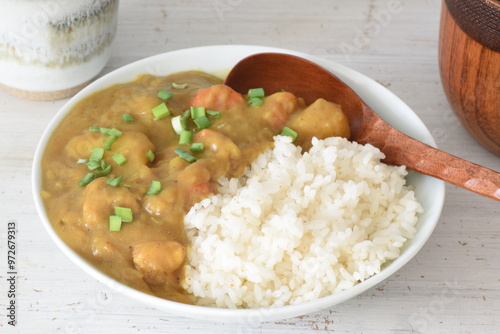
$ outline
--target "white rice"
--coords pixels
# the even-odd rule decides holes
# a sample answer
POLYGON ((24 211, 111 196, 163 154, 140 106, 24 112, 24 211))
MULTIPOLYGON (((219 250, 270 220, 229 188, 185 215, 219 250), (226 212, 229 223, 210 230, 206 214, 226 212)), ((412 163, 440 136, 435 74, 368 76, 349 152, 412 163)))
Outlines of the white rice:
POLYGON ((276 136, 275 148, 260 155, 239 179, 219 179, 219 193, 196 204, 185 217, 185 226, 191 246, 185 270, 184 288, 193 295, 198 305, 226 308, 251 308, 295 304, 316 299, 347 289, 380 271, 382 264, 399 256, 401 246, 414 235, 417 215, 422 209, 413 192, 405 184, 406 167, 387 166, 379 161, 385 156, 376 148, 370 145, 362 145, 337 137, 321 140, 313 139, 313 146, 308 153, 301 154, 301 149, 290 143, 289 137, 276 136))

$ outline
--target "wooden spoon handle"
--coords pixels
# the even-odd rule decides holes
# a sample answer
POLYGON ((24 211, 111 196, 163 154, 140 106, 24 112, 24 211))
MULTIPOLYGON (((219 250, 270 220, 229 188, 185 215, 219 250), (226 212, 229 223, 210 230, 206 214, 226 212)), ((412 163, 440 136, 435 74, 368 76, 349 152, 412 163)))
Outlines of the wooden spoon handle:
MULTIPOLYGON (((432 176, 447 182, 490 198, 500 201, 500 173, 457 157, 432 147, 416 140, 393 128, 383 120, 379 119, 373 125, 378 138, 372 144, 380 149, 388 157, 384 162, 395 165, 406 165, 408 169, 427 175, 432 176)), ((363 139, 371 142, 369 138, 363 139)))

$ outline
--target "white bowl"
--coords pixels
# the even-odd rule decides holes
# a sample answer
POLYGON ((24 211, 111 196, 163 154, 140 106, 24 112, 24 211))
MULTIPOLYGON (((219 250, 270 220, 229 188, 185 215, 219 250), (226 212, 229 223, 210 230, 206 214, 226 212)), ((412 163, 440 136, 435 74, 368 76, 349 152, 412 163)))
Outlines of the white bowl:
POLYGON ((231 67, 241 59, 251 54, 263 52, 280 52, 294 54, 308 59, 328 69, 345 82, 386 121, 403 132, 434 147, 434 140, 426 127, 410 108, 396 96, 379 84, 365 76, 341 65, 323 59, 293 51, 267 47, 231 45, 233 46, 211 46, 179 50, 147 58, 118 69, 89 85, 75 96, 58 112, 45 131, 40 141, 34 157, 32 180, 35 203, 43 224, 54 241, 67 256, 86 272, 113 289, 145 304, 172 314, 211 321, 252 323, 266 321, 273 321, 319 311, 352 298, 381 282, 393 274, 415 256, 425 243, 434 229, 440 216, 444 200, 444 182, 431 177, 411 172, 407 178, 408 183, 416 186, 416 195, 425 210, 420 216, 416 227, 418 231, 413 239, 405 244, 399 257, 383 266, 381 272, 347 290, 313 301, 301 304, 272 308, 246 309, 222 309, 181 304, 146 294, 128 287, 103 274, 66 245, 55 232, 48 218, 40 196, 41 186, 41 159, 48 140, 54 130, 76 102, 94 92, 108 87, 114 84, 134 80, 138 74, 148 73, 156 75, 163 75, 186 70, 200 70, 223 77, 231 67))

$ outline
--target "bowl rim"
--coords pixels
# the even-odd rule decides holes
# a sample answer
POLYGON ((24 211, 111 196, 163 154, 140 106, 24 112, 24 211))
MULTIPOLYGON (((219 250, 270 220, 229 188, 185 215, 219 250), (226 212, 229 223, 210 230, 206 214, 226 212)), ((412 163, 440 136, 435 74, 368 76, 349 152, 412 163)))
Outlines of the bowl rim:
MULTIPOLYGON (((137 75, 145 72, 149 65, 169 57, 180 58, 191 55, 206 55, 222 53, 234 53, 231 59, 234 63, 249 54, 264 52, 279 52, 293 54, 311 60, 328 69, 351 86, 370 106, 386 99, 397 108, 404 111, 404 117, 397 116, 395 120, 386 118, 386 121, 400 130, 432 146, 437 147, 433 137, 418 116, 401 100, 394 94, 378 83, 362 74, 340 64, 315 56, 287 49, 252 45, 213 45, 175 50, 142 59, 119 68, 98 79, 68 100, 52 119, 42 135, 35 151, 32 168, 32 189, 36 210, 48 234, 58 247, 79 267, 96 279, 115 291, 126 295, 136 300, 175 315, 211 321, 234 322, 250 324, 284 319, 319 311, 343 302, 367 290, 391 276, 413 258, 424 245, 432 233, 440 217, 444 203, 445 185, 443 181, 419 174, 415 177, 423 178, 427 182, 431 182, 433 192, 431 216, 426 218, 426 224, 421 227, 411 242, 409 249, 405 249, 397 259, 391 261, 378 273, 346 290, 315 300, 295 305, 249 309, 228 309, 182 304, 144 293, 124 285, 105 275, 75 252, 57 235, 48 219, 40 194, 41 188, 41 168, 39 168, 46 145, 52 133, 75 103, 92 92, 108 87, 121 78, 131 77, 127 81, 133 80, 137 75), (411 123, 411 127, 405 127, 405 123, 411 123)), ((232 65, 226 68, 215 74, 222 76, 232 65)), ((150 71, 156 74, 166 69, 157 68, 150 71)), ((384 113, 380 105, 373 110, 384 113)))

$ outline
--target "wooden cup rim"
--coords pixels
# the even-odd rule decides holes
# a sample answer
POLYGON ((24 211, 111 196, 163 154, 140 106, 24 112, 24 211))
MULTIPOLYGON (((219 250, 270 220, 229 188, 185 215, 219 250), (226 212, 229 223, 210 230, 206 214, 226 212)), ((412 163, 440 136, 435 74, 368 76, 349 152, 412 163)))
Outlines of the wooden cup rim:
POLYGON ((495 51, 500 52, 500 0, 443 0, 450 14, 456 22, 459 27, 468 35, 479 43, 495 51))

